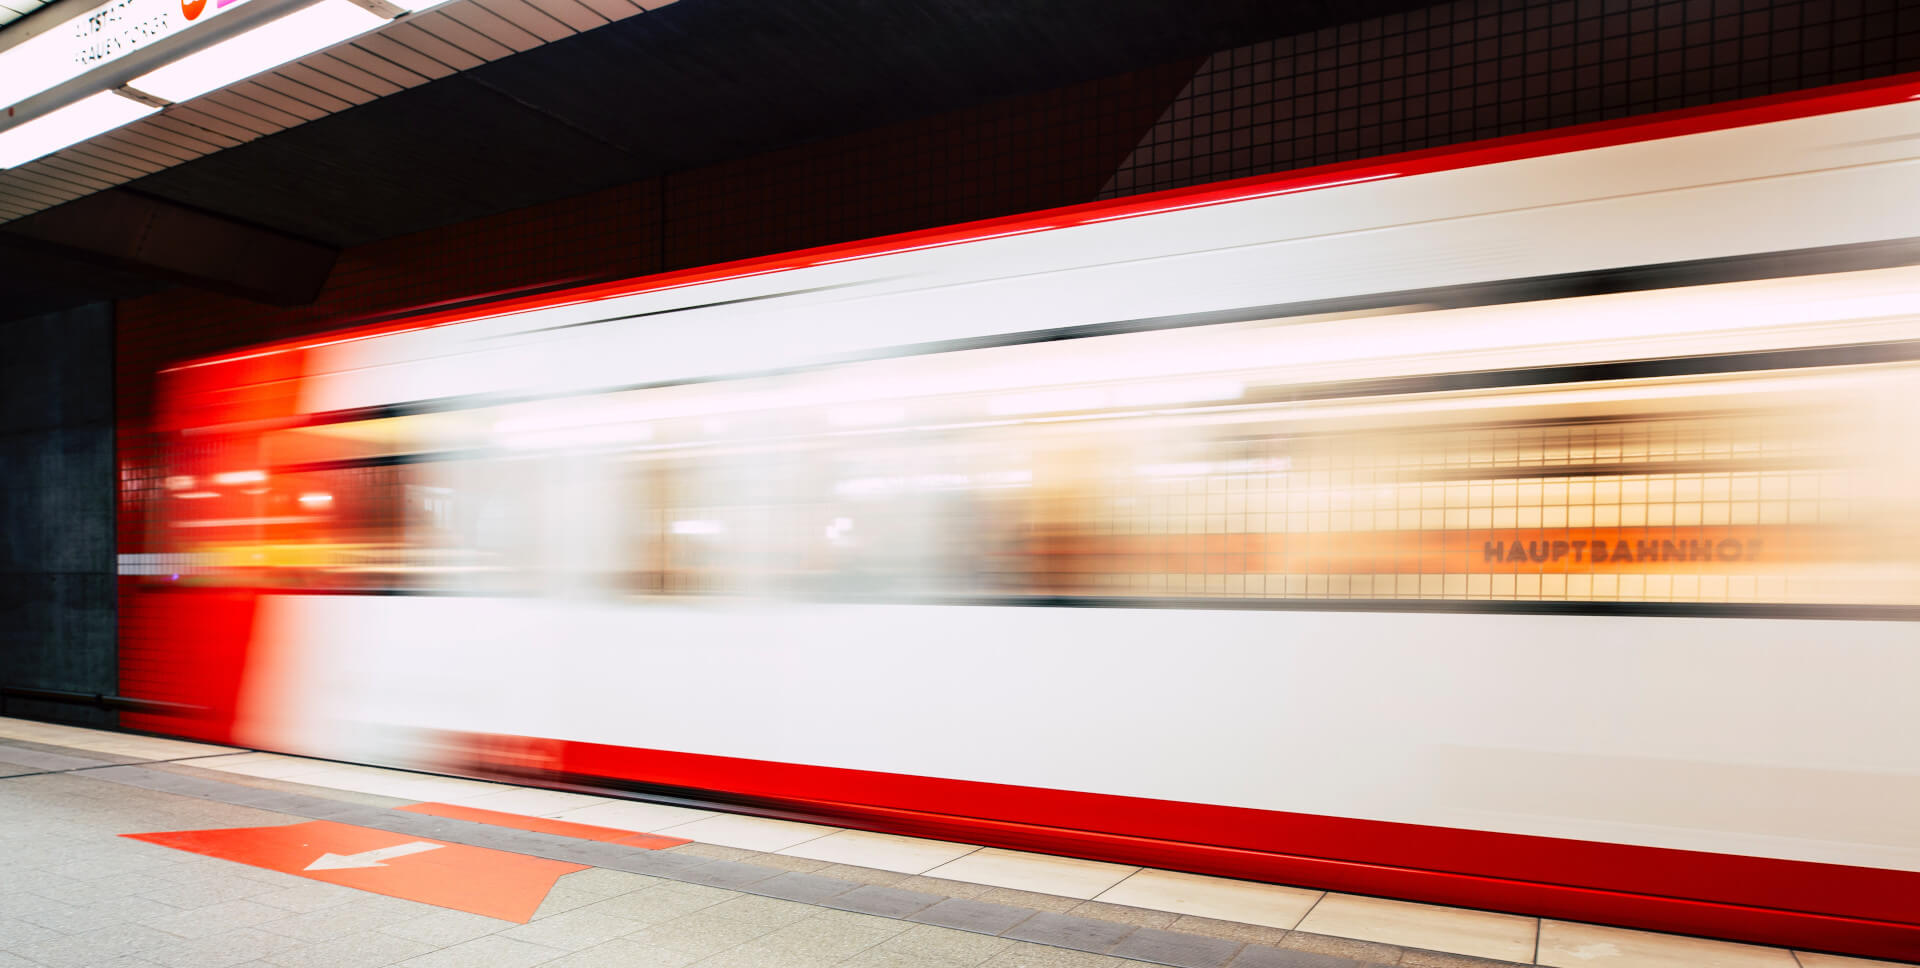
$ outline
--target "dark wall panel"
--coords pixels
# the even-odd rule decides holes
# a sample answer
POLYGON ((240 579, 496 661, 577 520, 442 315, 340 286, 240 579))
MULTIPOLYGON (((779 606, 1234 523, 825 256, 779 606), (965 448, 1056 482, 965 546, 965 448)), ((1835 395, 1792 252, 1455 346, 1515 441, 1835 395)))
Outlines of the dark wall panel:
POLYGON ((1120 196, 1828 85, 1920 69, 1920 4, 1895 0, 1565 0, 1523 3, 1512 0, 1460 0, 1216 52, 1209 58, 1106 187, 1106 196, 1120 196))
MULTIPOLYGON (((112 309, 107 303, 0 323, 0 473, 0 686, 113 694, 116 688, 113 500, 115 476, 112 417, 112 309)), ((89 707, 7 699, 0 712, 97 724, 110 723, 110 714, 89 707)))

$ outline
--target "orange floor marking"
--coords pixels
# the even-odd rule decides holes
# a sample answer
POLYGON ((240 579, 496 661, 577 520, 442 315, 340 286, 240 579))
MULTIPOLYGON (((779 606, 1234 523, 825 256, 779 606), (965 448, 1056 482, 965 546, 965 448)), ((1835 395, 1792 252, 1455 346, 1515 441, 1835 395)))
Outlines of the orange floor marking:
POLYGON ((282 826, 127 834, 128 838, 353 888, 520 923, 529 921, 558 877, 587 867, 497 850, 429 840, 398 833, 326 821, 312 821, 282 826))
POLYGON ((608 827, 570 822, 436 802, 424 802, 395 808, 405 811, 575 838, 615 843, 649 849, 661 849, 687 844, 690 840, 608 827))

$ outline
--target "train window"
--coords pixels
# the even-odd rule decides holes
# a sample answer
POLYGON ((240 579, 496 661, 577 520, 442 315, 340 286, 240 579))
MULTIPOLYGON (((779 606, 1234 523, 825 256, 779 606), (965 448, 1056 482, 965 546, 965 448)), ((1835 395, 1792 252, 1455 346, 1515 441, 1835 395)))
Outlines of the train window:
MULTIPOLYGON (((252 553, 284 584, 652 598, 771 596, 912 600, 1101 598, 1255 600, 1503 600, 1914 604, 1916 468, 1898 441, 1911 440, 1920 366, 1898 363, 1531 384, 1512 372, 1462 390, 1460 379, 1301 383, 1283 366, 1168 372, 1167 333, 1085 339, 1076 356, 1046 343, 880 360, 760 378, 495 406, 286 432, 273 439, 272 501, 313 501, 294 512, 260 510, 254 551, 176 500, 173 536, 230 564, 252 553)), ((1221 339, 1284 339, 1285 332, 1238 329, 1221 339)))

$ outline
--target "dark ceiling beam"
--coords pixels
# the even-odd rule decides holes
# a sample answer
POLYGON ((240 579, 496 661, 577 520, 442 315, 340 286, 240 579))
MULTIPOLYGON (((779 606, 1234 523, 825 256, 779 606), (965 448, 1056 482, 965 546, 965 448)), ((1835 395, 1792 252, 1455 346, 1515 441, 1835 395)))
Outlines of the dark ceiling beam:
POLYGON ((109 189, 7 224, 0 232, 0 241, 9 249, 27 249, 48 258, 74 261, 110 272, 193 286, 279 306, 303 305, 316 299, 338 255, 334 248, 122 189, 109 189))

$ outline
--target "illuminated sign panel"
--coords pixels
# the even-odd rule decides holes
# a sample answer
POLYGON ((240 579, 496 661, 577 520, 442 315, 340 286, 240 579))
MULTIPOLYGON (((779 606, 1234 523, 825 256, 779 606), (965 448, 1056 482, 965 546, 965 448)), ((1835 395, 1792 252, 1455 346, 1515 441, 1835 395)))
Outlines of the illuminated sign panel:
POLYGON ((180 32, 207 23, 220 13, 242 5, 248 0, 114 0, 0 53, 0 105, 12 106, 180 32))

